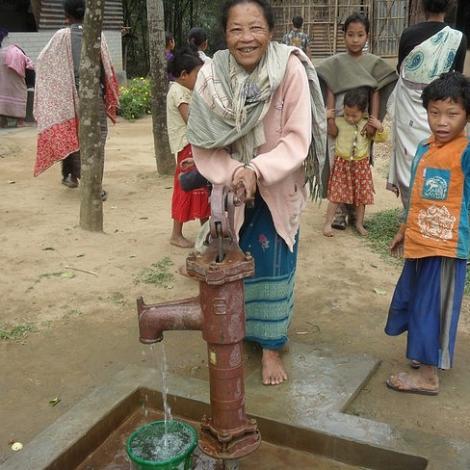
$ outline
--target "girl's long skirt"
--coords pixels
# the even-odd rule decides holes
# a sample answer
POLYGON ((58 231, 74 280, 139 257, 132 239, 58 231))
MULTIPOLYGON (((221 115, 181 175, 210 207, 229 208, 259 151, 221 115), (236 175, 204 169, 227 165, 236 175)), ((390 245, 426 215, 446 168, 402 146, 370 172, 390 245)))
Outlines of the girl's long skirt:
POLYGON ((347 160, 337 156, 335 159, 334 167, 329 179, 327 196, 329 201, 335 203, 352 204, 356 206, 374 204, 373 196, 374 190, 372 174, 368 157, 361 160, 347 160))
POLYGON ((246 334, 246 340, 259 343, 263 349, 279 350, 287 342, 287 332, 293 313, 295 276, 298 242, 298 236, 292 253, 282 238, 277 235, 270 212, 267 205, 257 193, 254 207, 245 209, 245 220, 240 233, 240 246, 243 251, 249 251, 255 259, 255 276, 245 280, 246 334))
POLYGON ((172 218, 177 221, 182 223, 196 219, 204 219, 210 217, 209 191, 208 188, 200 188, 187 192, 183 191, 180 184, 179 176, 183 171, 180 164, 184 160, 188 158, 192 158, 192 149, 190 143, 178 153, 176 169, 174 179, 174 184, 172 200, 172 218))
POLYGON ((435 366, 441 369, 449 369, 452 364, 458 322, 464 290, 466 273, 466 260, 436 256, 419 259, 407 259, 393 296, 385 329, 387 335, 396 336, 408 330, 407 345, 407 359, 416 360, 424 364, 435 366))

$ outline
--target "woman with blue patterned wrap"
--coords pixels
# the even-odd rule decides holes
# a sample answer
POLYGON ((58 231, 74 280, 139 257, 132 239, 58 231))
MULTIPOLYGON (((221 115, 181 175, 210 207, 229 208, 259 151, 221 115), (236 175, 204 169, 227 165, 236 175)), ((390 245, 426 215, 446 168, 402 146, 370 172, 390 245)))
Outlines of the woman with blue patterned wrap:
POLYGON ((444 73, 450 71, 463 71, 467 42, 466 38, 461 32, 451 28, 443 21, 452 0, 422 0, 426 21, 411 26, 404 31, 400 39, 398 67, 400 78, 388 104, 388 111, 392 119, 393 151, 387 188, 401 196, 403 205, 406 209, 408 203, 411 162, 415 154, 419 143, 430 135, 430 131, 425 110, 421 105, 421 96, 423 88, 444 73))

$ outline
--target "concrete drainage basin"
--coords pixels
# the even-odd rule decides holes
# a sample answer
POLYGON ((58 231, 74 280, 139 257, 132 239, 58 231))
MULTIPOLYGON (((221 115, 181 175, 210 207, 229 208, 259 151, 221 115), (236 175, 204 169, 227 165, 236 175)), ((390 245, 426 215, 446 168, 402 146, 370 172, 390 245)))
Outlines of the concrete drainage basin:
MULTIPOLYGON (((295 392, 286 388, 283 393, 262 386, 252 387, 247 388, 247 413, 256 419, 263 443, 257 450, 239 462, 239 469, 313 469, 328 470, 361 468, 391 470, 446 468, 441 466, 428 466, 428 461, 404 443, 396 431, 381 423, 377 423, 333 411, 311 409, 299 396, 291 396, 295 392), (285 398, 291 401, 283 404, 285 398)), ((156 370, 130 366, 115 376, 114 380, 95 390, 27 444, 21 453, 13 455, 1 466, 0 470, 99 470, 118 470, 131 468, 125 450, 126 439, 138 426, 162 418, 162 396, 155 386, 156 370)), ((202 380, 168 374, 168 400, 174 417, 183 419, 197 427, 203 416, 210 414, 208 382, 202 380)), ((195 468, 217 470, 223 468, 222 463, 209 462, 199 451, 194 454, 195 468)))

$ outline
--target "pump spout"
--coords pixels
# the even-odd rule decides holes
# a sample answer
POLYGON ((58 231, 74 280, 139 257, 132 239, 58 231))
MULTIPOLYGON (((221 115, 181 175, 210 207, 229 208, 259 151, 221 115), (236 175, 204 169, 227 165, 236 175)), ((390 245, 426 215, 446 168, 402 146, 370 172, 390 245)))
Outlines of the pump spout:
POLYGON ((202 314, 199 297, 194 297, 181 300, 157 304, 146 305, 141 296, 137 300, 138 321, 139 325, 140 341, 145 344, 152 344, 163 340, 163 332, 169 330, 202 330, 202 314))

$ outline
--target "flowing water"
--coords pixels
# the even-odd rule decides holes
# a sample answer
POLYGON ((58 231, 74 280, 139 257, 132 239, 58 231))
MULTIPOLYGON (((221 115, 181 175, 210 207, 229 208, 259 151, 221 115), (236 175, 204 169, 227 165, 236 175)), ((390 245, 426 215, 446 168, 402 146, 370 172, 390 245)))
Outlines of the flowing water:
MULTIPOLYGON (((163 340, 157 344, 160 350, 160 368, 159 366, 161 377, 161 390, 163 402, 165 423, 172 419, 171 408, 168 403, 168 382, 167 384, 168 367, 165 348, 163 340)), ((167 430, 167 427, 164 428, 167 430)))
POLYGON ((164 434, 158 436, 151 434, 139 438, 134 440, 132 447, 136 455, 144 459, 157 461, 166 460, 177 455, 185 445, 186 439, 179 431, 177 434, 169 432, 169 424, 173 419, 170 405, 168 403, 168 384, 167 379, 168 371, 168 367, 164 342, 157 343, 157 347, 150 345, 151 352, 154 357, 159 374, 160 390, 161 390, 164 415, 164 434), (140 450, 140 445, 144 446, 140 450))

